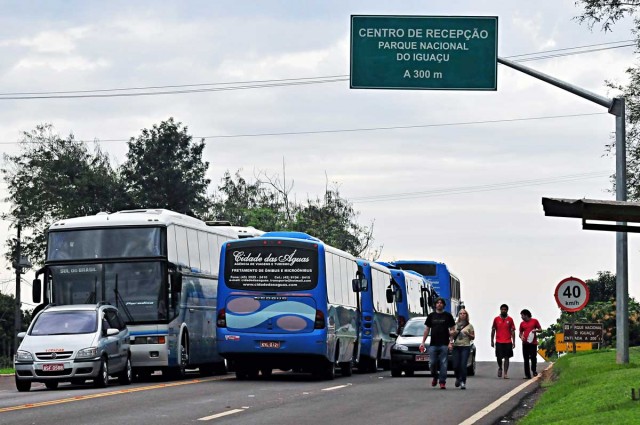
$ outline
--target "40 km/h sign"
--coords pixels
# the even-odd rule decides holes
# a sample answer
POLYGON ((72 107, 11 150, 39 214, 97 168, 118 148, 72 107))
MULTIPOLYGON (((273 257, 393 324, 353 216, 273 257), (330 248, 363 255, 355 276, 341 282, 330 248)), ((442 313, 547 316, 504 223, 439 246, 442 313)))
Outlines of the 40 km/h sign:
POLYGON ((561 281, 556 287, 554 296, 558 305, 563 311, 570 312, 574 312, 582 310, 587 304, 589 300, 589 290, 587 284, 578 278, 570 277, 561 281))

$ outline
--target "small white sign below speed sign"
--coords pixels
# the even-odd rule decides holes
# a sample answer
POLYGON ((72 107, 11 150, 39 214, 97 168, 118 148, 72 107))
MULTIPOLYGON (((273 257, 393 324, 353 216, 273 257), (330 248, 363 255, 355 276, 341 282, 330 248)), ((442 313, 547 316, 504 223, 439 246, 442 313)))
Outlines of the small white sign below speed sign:
POLYGON ((583 309, 587 304, 589 300, 589 290, 587 284, 578 278, 570 277, 561 281, 556 287, 554 296, 559 307, 563 310, 569 312, 575 312, 583 309))

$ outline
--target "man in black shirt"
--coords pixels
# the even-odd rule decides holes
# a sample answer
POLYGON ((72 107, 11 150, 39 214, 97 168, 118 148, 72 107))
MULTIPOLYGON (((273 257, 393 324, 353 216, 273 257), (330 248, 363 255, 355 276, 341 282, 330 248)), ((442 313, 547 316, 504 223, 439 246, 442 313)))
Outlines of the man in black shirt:
POLYGON ((448 352, 453 346, 453 337, 455 330, 455 320, 451 314, 443 310, 447 302, 442 298, 437 298, 435 304, 436 311, 429 314, 425 322, 426 327, 420 347, 420 351, 423 352, 425 348, 424 343, 431 332, 431 338, 429 348, 429 359, 432 378, 432 387, 435 387, 439 380, 440 389, 446 389, 447 365, 448 352))

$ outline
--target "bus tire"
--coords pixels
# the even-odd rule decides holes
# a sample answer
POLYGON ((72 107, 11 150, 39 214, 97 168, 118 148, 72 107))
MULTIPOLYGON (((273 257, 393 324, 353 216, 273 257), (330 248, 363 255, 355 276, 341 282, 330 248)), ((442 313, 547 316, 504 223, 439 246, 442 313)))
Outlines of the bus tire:
POLYGON ((186 376, 186 368, 188 363, 189 357, 189 350, 187 342, 188 338, 188 334, 185 332, 178 347, 179 358, 178 361, 179 362, 178 366, 172 367, 168 369, 168 378, 178 380, 184 379, 186 376))
POLYGON ((415 370, 410 369, 403 371, 405 372, 405 376, 409 377, 413 377, 415 372, 413 371, 415 370))
POLYGON ((402 369, 398 368, 391 367, 391 376, 394 377, 401 377, 402 373, 402 369))
POLYGON ((271 377, 273 372, 272 368, 261 368, 260 371, 262 377, 267 378, 271 377))
POLYGON ((248 375, 245 371, 241 370, 237 370, 235 371, 236 379, 239 380, 246 380, 248 379, 248 375))
POLYGON ((352 376, 353 372, 353 366, 352 361, 347 361, 349 362, 343 362, 339 363, 341 374, 343 377, 347 377, 352 376))

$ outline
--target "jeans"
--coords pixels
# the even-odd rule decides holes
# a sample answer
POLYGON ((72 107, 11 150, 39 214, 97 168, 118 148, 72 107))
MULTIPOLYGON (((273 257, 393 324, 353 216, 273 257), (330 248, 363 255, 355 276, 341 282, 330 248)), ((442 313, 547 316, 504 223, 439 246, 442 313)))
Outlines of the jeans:
POLYGON ((524 360, 524 368, 525 376, 531 378, 531 372, 536 373, 537 365, 537 345, 526 343, 522 343, 522 349, 524 360), (529 367, 531 362, 531 368, 529 367))
POLYGON ((434 377, 438 376, 439 382, 440 384, 446 383, 447 372, 448 354, 448 346, 446 345, 436 346, 430 345, 428 350, 429 354, 430 367, 433 378, 434 377), (435 375, 437 371, 438 375, 435 375))
POLYGON ((466 383, 467 373, 467 364, 470 353, 470 346, 453 346, 453 363, 454 371, 456 379, 462 383, 466 383))

